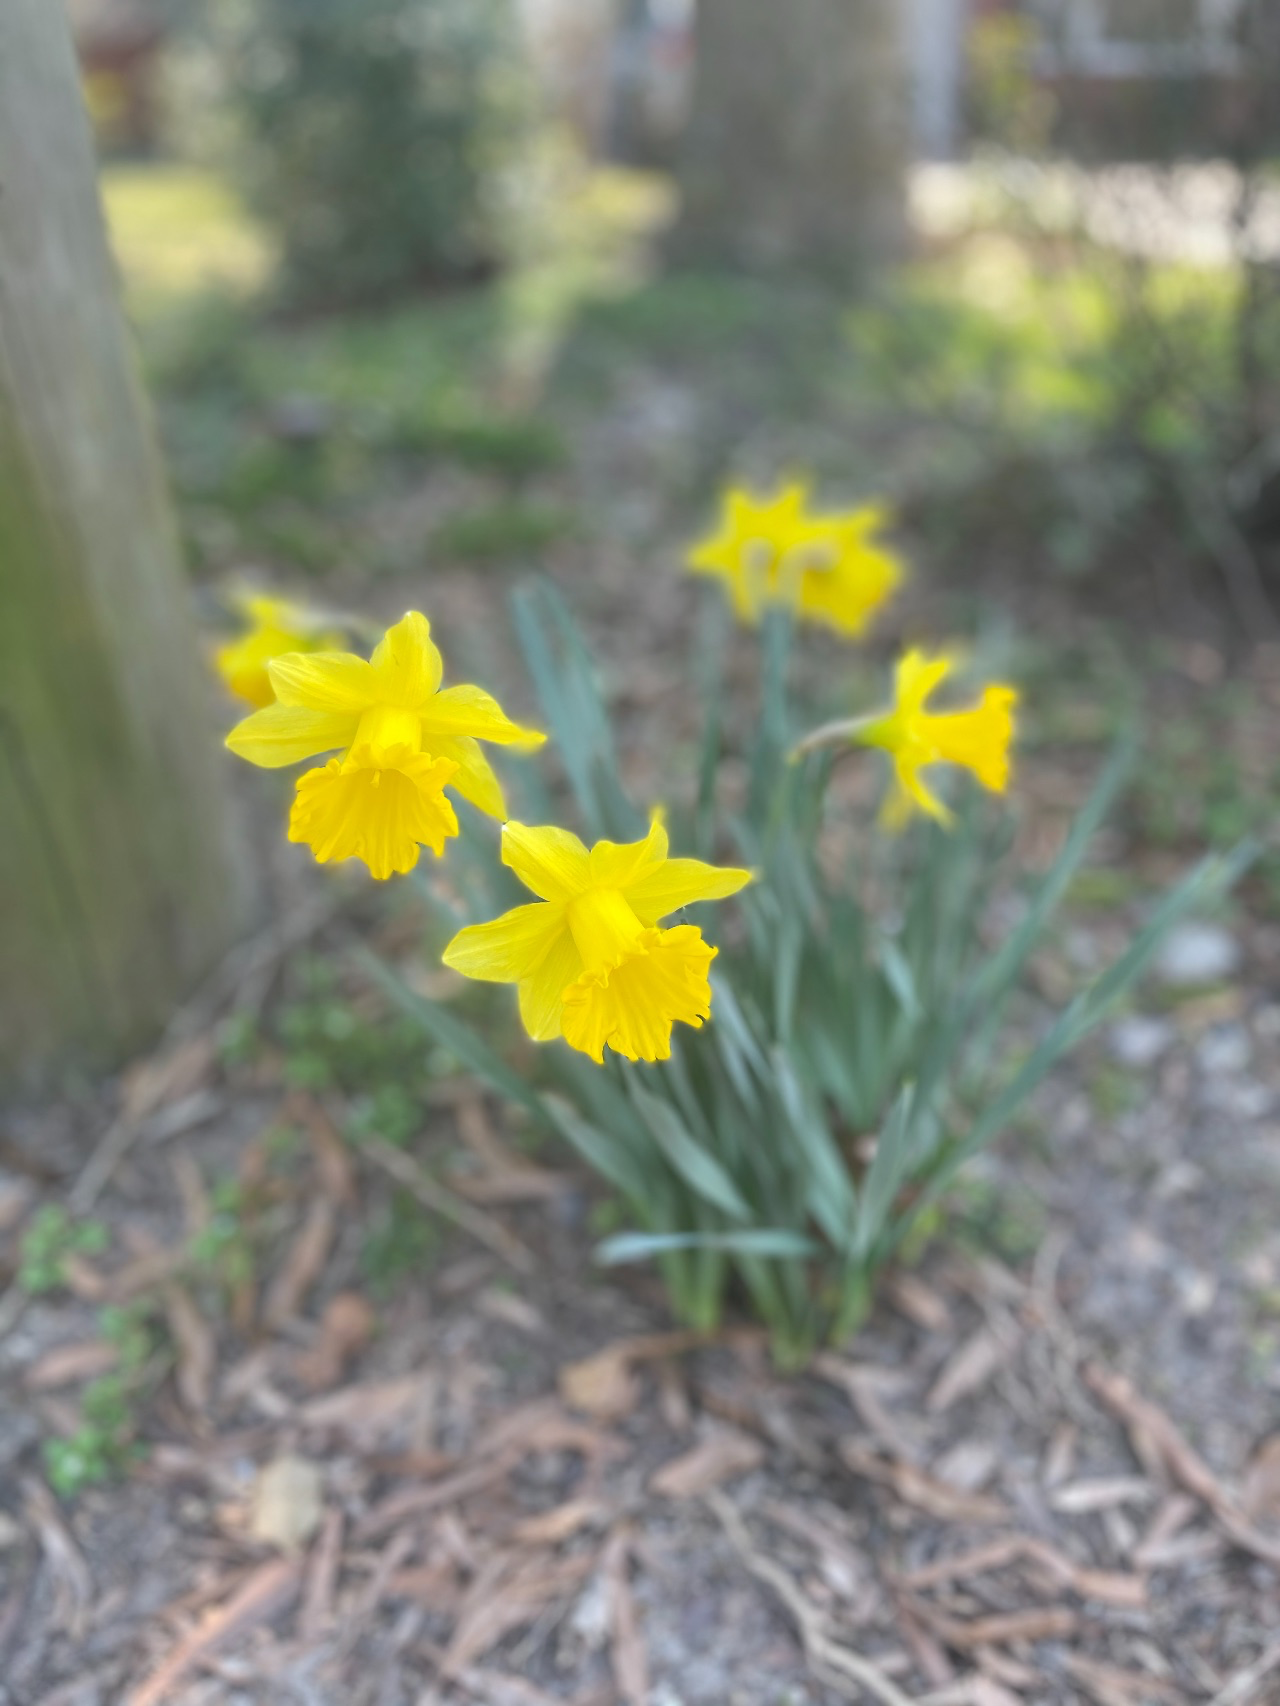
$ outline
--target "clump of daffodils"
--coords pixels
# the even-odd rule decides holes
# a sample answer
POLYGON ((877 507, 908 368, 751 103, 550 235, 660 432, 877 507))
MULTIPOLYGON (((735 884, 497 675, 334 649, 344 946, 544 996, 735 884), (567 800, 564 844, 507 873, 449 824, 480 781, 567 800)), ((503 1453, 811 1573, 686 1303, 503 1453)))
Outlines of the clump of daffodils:
MULTIPOLYGON (((298 778, 288 832, 323 861, 358 858, 378 880, 414 869, 424 846, 441 858, 458 832, 454 795, 501 822, 501 863, 534 897, 513 909, 500 864, 475 855, 461 883, 474 917, 460 929, 452 901, 430 880, 423 892, 449 926, 443 963, 464 978, 513 986, 523 1030, 543 1048, 532 1071, 517 1071, 460 1013, 406 987, 391 968, 372 960, 370 969, 434 1039, 566 1141, 621 1195, 633 1225, 601 1246, 601 1260, 657 1260, 677 1313, 700 1330, 715 1326, 732 1282, 769 1328, 778 1358, 800 1364, 820 1341, 848 1335, 866 1312, 875 1274, 938 1204, 955 1171, 1002 1127, 1052 1064, 1111 1008, 1183 911, 1212 902, 1248 862, 1249 850, 1199 870, 1161 901, 1122 956, 1041 1030, 1030 1054, 1021 1035, 1000 1056, 999 1028, 1029 958, 1125 773, 1121 756, 1111 764, 1014 935, 992 952, 983 939, 1003 836, 969 797, 954 810, 937 792, 939 773, 960 771, 993 796, 1008 790, 1019 697, 1013 685, 992 681, 955 706, 941 699, 957 666, 951 654, 910 650, 898 660, 892 701, 871 713, 824 724, 797 741, 785 661, 793 624, 770 620, 756 728, 744 738, 720 713, 725 684, 715 657, 699 662, 705 714, 699 811, 670 834, 661 812, 644 821, 627 797, 584 647, 563 604, 546 588, 520 595, 520 636, 587 840, 553 823, 509 821, 504 791, 481 745, 531 750, 545 737, 514 722, 482 687, 443 684, 444 667, 425 616, 412 611, 387 630, 368 658, 312 641, 278 652, 284 621, 261 622, 259 705, 227 738, 232 751, 267 768, 321 759, 298 778), (883 861, 897 888, 883 910, 823 836, 831 762, 855 753, 888 760, 884 823, 920 819, 907 857, 883 861), (718 815, 714 781, 721 759, 746 755, 751 783, 736 816, 718 815), (735 929, 708 941, 700 907, 737 896, 735 929), (705 855, 735 849, 724 864, 671 855, 671 841, 705 855)), ((859 634, 902 577, 899 562, 876 541, 881 512, 811 513, 803 486, 766 500, 730 491, 720 533, 694 549, 693 566, 723 579, 738 615, 754 624, 779 611, 859 634)))
POLYGON ((721 579, 738 618, 755 625, 770 608, 784 608, 797 617, 828 627, 846 639, 859 639, 905 578, 902 561, 880 539, 888 518, 884 507, 873 503, 849 511, 814 512, 807 483, 793 481, 770 498, 759 497, 743 487, 732 487, 724 494, 718 530, 690 548, 686 561, 691 571, 721 579))

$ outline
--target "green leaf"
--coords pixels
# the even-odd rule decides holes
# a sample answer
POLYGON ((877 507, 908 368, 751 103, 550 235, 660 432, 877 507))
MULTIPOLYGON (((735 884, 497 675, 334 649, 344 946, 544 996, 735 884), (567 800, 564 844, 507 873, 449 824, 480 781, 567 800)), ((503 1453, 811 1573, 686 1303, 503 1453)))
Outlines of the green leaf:
POLYGON ((652 1234, 629 1232, 613 1235, 598 1246, 594 1255, 602 1265, 613 1266, 645 1261, 658 1254, 674 1250, 705 1249, 741 1256, 787 1260, 808 1259, 820 1253, 819 1246, 803 1235, 786 1229, 756 1228, 737 1231, 681 1234, 652 1234))
POLYGON ((864 1260, 877 1239, 914 1159, 911 1142, 914 1105, 914 1088, 908 1084, 901 1090, 881 1128, 873 1158, 860 1190, 852 1247, 855 1260, 864 1260))
POLYGON ((592 840, 611 834, 623 837, 643 835, 644 821, 628 800, 621 783, 608 715, 597 685, 591 658, 566 606, 549 583, 519 588, 512 598, 517 631, 526 662, 556 742, 557 749, 592 840))
POLYGON ((1039 886, 1025 917, 975 978, 972 1003, 979 1009, 1002 997, 1019 974, 1054 910, 1062 899, 1090 845, 1132 769, 1137 753, 1137 737, 1131 732, 1117 744, 1083 808, 1077 816, 1055 862, 1039 886))
POLYGON ((692 1137, 675 1109, 633 1078, 630 1087, 631 1096, 649 1131, 673 1168, 702 1200, 736 1220, 752 1219, 752 1210, 720 1163, 692 1137))
MULTIPOLYGON (((839 1248, 844 1247, 850 1235, 855 1209, 855 1197, 845 1161, 820 1113, 809 1106, 785 1055, 780 1050, 775 1052, 773 1062, 778 1093, 789 1123, 789 1133, 805 1166, 806 1181, 805 1200, 808 1209, 832 1243, 839 1248)), ((774 1142, 778 1141, 781 1134, 774 1134, 774 1142)))
POLYGON ((663 1206, 661 1182, 652 1168, 644 1166, 633 1148, 584 1119, 572 1105, 557 1095, 548 1095, 542 1100, 545 1115, 591 1167, 628 1198, 637 1209, 647 1209, 657 1216, 663 1206))

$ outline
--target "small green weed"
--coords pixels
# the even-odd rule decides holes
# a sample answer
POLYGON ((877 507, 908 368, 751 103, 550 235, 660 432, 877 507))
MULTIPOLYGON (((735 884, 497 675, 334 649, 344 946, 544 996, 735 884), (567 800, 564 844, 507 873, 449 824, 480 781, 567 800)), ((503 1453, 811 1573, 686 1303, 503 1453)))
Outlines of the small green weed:
POLYGON ((211 1194, 211 1213, 207 1224, 191 1241, 188 1248, 188 1259, 198 1275, 211 1281, 224 1293, 233 1293, 251 1280, 254 1272, 254 1255, 250 1237, 244 1188, 238 1179, 226 1178, 214 1184, 211 1194))
POLYGON ((66 1283, 66 1259, 75 1254, 91 1255, 101 1253, 108 1245, 109 1237, 106 1227, 96 1220, 74 1221, 63 1206, 50 1204, 39 1209, 23 1236, 17 1282, 29 1295, 38 1295, 55 1290, 66 1283))
POLYGON ((1047 1227, 1047 1218, 1043 1203, 1028 1189, 977 1170, 957 1176, 951 1198, 955 1214, 954 1231, 959 1242, 981 1252, 993 1253, 1012 1265, 1020 1265, 1031 1259, 1043 1241, 1047 1227))
POLYGON ((123 1473, 144 1454, 136 1439, 138 1412, 161 1370, 160 1348, 148 1304, 142 1302, 125 1308, 109 1307, 100 1312, 99 1331, 118 1350, 116 1368, 89 1384, 81 1399, 81 1425, 68 1437, 46 1440, 42 1449, 50 1485, 62 1497, 72 1498, 89 1486, 106 1482, 123 1473))

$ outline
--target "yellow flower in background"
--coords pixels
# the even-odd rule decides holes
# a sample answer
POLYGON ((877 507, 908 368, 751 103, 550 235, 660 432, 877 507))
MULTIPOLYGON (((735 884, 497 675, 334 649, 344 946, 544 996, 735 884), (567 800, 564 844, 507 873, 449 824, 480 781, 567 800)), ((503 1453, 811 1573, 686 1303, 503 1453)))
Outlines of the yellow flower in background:
POLYGON ((904 579, 903 564, 877 537, 888 519, 883 507, 871 504, 849 512, 811 513, 808 486, 797 481, 782 488, 772 499, 762 500, 743 488, 732 488, 725 494, 719 530, 692 548, 686 561, 692 571, 722 578, 738 618, 755 624, 768 606, 784 606, 803 618, 824 624, 846 638, 857 638, 904 579))
POLYGON ((240 590, 232 594, 232 601, 248 624, 245 632, 219 647, 215 654, 215 668, 232 694, 253 706, 262 707, 271 704, 275 697, 267 667, 272 659, 293 652, 333 651, 342 647, 344 637, 330 618, 291 601, 240 590))
POLYGON ((896 701, 892 711, 848 725, 852 739, 885 750, 893 760, 897 787, 886 803, 885 818, 892 827, 902 824, 916 806, 944 824, 950 820, 949 810, 927 787, 919 772, 933 764, 948 763, 969 769, 990 792, 1003 793, 1008 783, 1017 689, 1005 684, 987 685, 977 706, 956 712, 932 712, 925 708, 930 697, 956 665, 946 654, 932 657, 913 649, 899 661, 896 676, 896 701))
POLYGON ((751 872, 668 857, 668 839, 660 814, 655 814, 647 838, 627 845, 601 841, 589 850, 577 837, 561 829, 508 823, 503 830, 502 859, 540 900, 459 932, 444 950, 443 963, 471 978, 517 984, 521 1017, 529 1036, 540 1042, 560 1037, 601 1064, 606 1046, 634 1061, 668 1059, 674 1022, 699 1027, 710 1015, 709 966, 717 951, 688 923, 659 929, 659 920, 689 904, 730 896, 751 880, 751 872))
POLYGON ((526 749, 540 745, 546 736, 513 723, 488 693, 470 684, 441 689, 443 666, 425 615, 411 611, 389 629, 368 660, 342 652, 294 653, 272 659, 267 667, 276 701, 244 719, 227 737, 227 747, 250 762, 268 768, 283 767, 332 750, 342 754, 299 779, 288 838, 308 844, 321 862, 359 856, 379 880, 414 868, 422 843, 439 855, 447 838, 457 834, 457 817, 442 791, 446 784, 490 816, 506 816, 501 788, 478 743, 482 740, 526 749))

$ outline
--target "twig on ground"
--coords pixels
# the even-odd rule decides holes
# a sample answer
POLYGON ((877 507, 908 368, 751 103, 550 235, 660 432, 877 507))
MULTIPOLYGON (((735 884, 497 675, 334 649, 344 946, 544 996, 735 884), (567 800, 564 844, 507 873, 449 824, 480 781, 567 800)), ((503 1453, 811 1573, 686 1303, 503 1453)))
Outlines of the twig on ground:
POLYGON ((1210 1510, 1230 1542, 1272 1565, 1280 1565, 1280 1542, 1254 1528, 1225 1487, 1161 1408, 1141 1395, 1127 1378, 1092 1362, 1083 1369, 1083 1380, 1091 1392, 1125 1425, 1138 1458, 1145 1463, 1154 1458, 1169 1475, 1210 1510))
POLYGON ((704 1496, 749 1572, 774 1591, 794 1620, 807 1658, 826 1683, 853 1699, 848 1684, 875 1696, 887 1706, 914 1706, 912 1698, 899 1689, 879 1667, 829 1637, 821 1613, 810 1603, 788 1573, 757 1550, 735 1505, 722 1493, 713 1490, 704 1496))
POLYGON ((647 1651, 641 1632, 628 1576, 628 1569, 632 1553, 631 1536, 625 1525, 618 1525, 605 1544, 600 1566, 608 1603, 613 1675, 619 1698, 628 1706, 646 1706, 649 1696, 649 1672, 647 1651))
POLYGON ((270 1561, 257 1570, 231 1599, 205 1619, 138 1688, 126 1696, 126 1706, 165 1706, 179 1681, 225 1640, 263 1622, 288 1606, 296 1596, 302 1580, 303 1563, 300 1559, 270 1561))
POLYGON ((359 1152, 403 1186, 425 1207, 456 1225, 521 1273, 527 1275, 536 1271, 536 1263, 531 1251, 492 1216, 461 1198, 447 1187, 432 1179, 409 1155, 378 1138, 362 1139, 359 1152))

